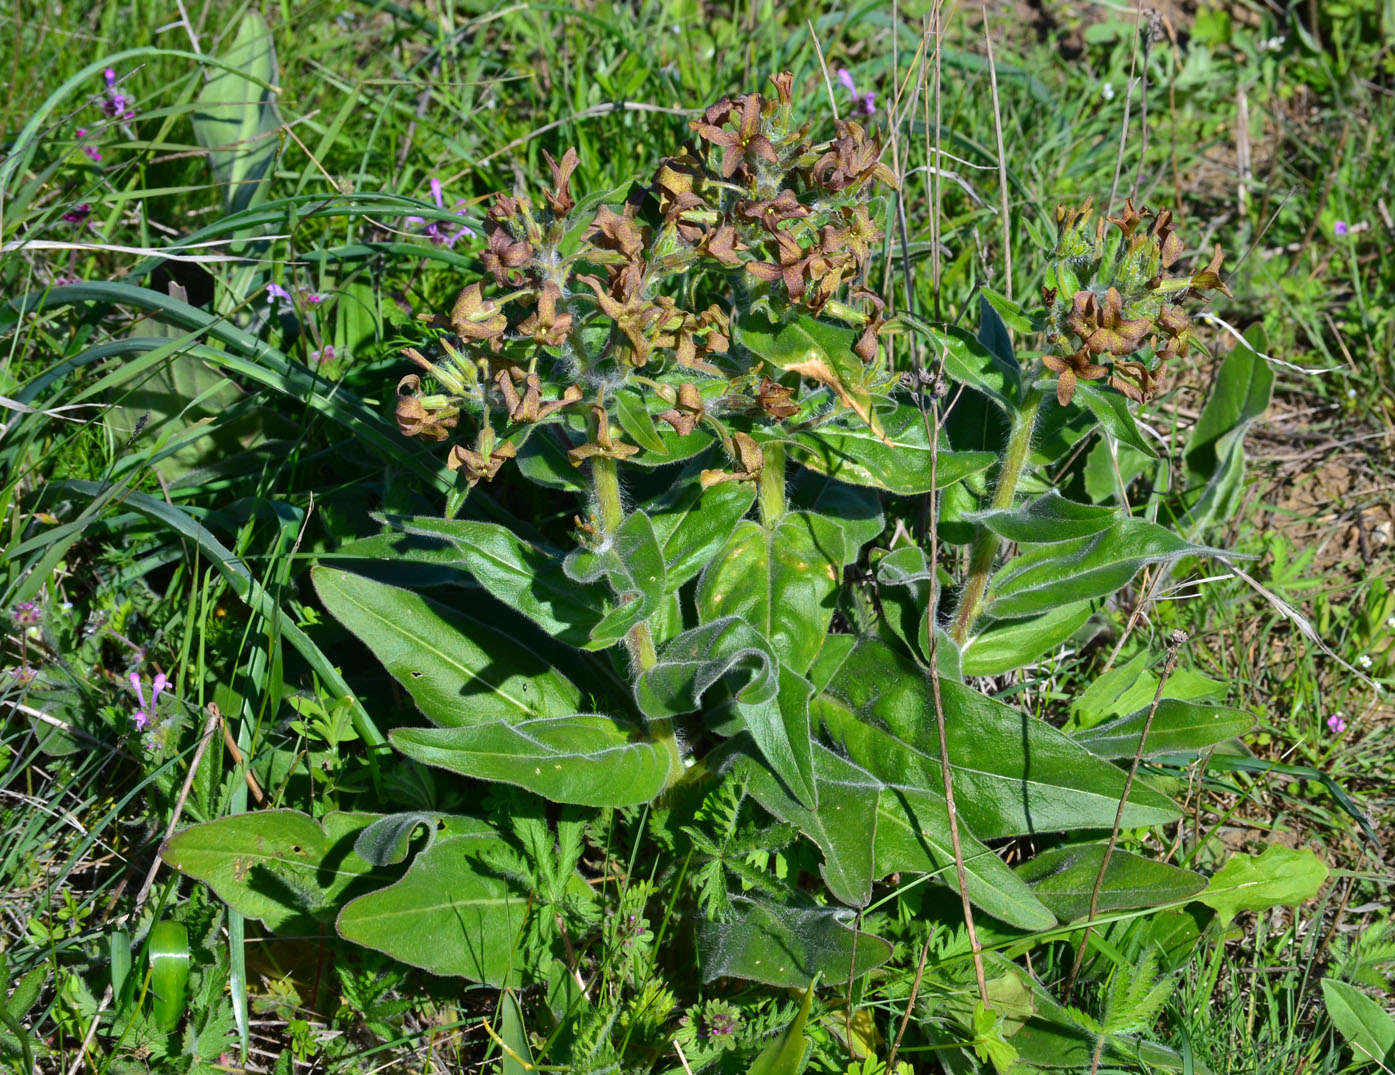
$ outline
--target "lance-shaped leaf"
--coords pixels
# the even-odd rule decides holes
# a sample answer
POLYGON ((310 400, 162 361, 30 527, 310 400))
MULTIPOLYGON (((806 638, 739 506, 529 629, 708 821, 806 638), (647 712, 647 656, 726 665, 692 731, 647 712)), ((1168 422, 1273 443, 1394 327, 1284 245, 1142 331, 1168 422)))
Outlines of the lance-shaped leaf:
POLYGON ((527 644, 493 625, 418 594, 348 572, 318 566, 312 574, 317 593, 329 612, 368 646, 434 724, 449 727, 575 713, 582 701, 580 690, 540 655, 530 651, 527 644))
MULTIPOLYGON (((1104 844, 1092 843, 1051 848, 1018 867, 1015 873, 1030 886, 1034 894, 1065 923, 1088 916, 1092 895, 1106 848, 1104 844)), ((1206 887, 1207 879, 1199 874, 1116 848, 1111 855, 1096 908, 1101 913, 1183 902, 1206 887)))
POLYGON ((650 518, 643 512, 634 512, 623 520, 611 541, 601 550, 578 549, 569 554, 564 563, 565 574, 578 582, 591 584, 607 578, 619 602, 592 631, 588 648, 603 649, 615 644, 636 624, 644 621, 657 612, 667 590, 665 556, 659 545, 650 518))
POLYGON ((969 514, 965 519, 979 524, 1007 539, 1021 543, 1055 543, 1090 536, 1108 528, 1115 519, 1118 512, 1112 507, 1080 504, 1066 499, 1054 488, 1045 494, 1009 510, 999 509, 969 514))
POLYGON ((246 210, 265 198, 265 180, 271 171, 279 144, 274 134, 281 123, 276 104, 277 62, 272 34, 263 17, 254 10, 243 15, 233 43, 222 58, 228 67, 212 68, 194 109, 193 128, 197 141, 208 151, 218 185, 224 186, 227 216, 246 210))
POLYGON ((643 673, 634 690, 640 709, 652 719, 669 719, 697 711, 704 695, 716 684, 725 680, 734 694, 734 709, 770 768, 787 785, 802 804, 816 805, 808 704, 812 688, 808 681, 781 665, 769 640, 740 618, 726 617, 683 633, 663 647, 655 664, 643 673))
POLYGON ((988 612, 996 618, 1013 618, 1048 611, 1065 604, 1107 596, 1127 584, 1144 564, 1171 561, 1190 555, 1223 554, 1218 550, 1191 544, 1161 526, 1143 519, 1128 517, 1117 520, 1101 533, 1069 542, 1036 546, 1011 559, 991 579, 988 612))
POLYGON ((929 368, 938 360, 951 379, 977 389, 1009 414, 1013 412, 1021 392, 1021 368, 968 332, 955 326, 935 325, 916 317, 900 314, 900 318, 931 345, 932 352, 925 364, 929 368))
POLYGON ((780 988, 797 988, 820 976, 840 981, 864 975, 892 958, 892 946, 877 936, 854 929, 850 910, 827 908, 801 908, 761 903, 740 896, 733 900, 735 916, 726 922, 703 922, 698 929, 699 960, 704 982, 723 976, 758 981, 780 988))
MULTIPOLYGON (((853 906, 866 906, 873 881, 894 872, 933 874, 957 891, 957 878, 945 799, 922 786, 888 784, 818 743, 813 752, 820 800, 816 811, 800 805, 762 769, 738 760, 734 773, 745 780, 749 794, 776 817, 796 826, 825 853, 821 875, 835 897, 853 906)), ((969 897, 979 907, 1003 921, 1023 929, 1045 929, 1055 924, 1055 919, 998 857, 972 837, 961 822, 960 831, 969 897)))
POLYGON ((843 531, 827 517, 792 511, 770 528, 749 520, 739 524, 704 574, 697 590, 697 605, 700 619, 708 622, 731 616, 740 617, 771 641, 782 664, 801 674, 812 664, 830 624, 844 556, 843 531))
POLYGON ((631 387, 623 387, 613 394, 618 421, 625 433, 642 448, 666 458, 669 453, 655 426, 653 419, 639 391, 631 387))
POLYGON ((666 567, 666 587, 671 593, 697 575, 727 542, 733 530, 755 501, 755 489, 747 482, 726 482, 704 488, 698 483, 678 481, 655 502, 646 505, 658 541, 662 549, 666 567))
MULTIPOLYGON (((917 495, 931 490, 932 456, 924 417, 915 406, 897 403, 879 412, 885 439, 874 436, 865 426, 843 419, 781 435, 772 434, 758 439, 784 439, 790 443, 794 459, 807 467, 853 485, 878 488, 902 495, 917 495)), ((942 443, 934 470, 935 488, 943 488, 971 474, 985 470, 997 460, 991 452, 954 452, 942 443)))
POLYGON ((207 882, 222 900, 244 916, 261 920, 270 930, 314 934, 348 898, 386 883, 394 874, 377 870, 353 850, 358 835, 382 815, 332 812, 320 820, 293 810, 267 810, 235 815, 191 826, 172 837, 161 850, 163 859, 183 874, 207 882))
MULTIPOLYGON (((1226 707, 1206 705, 1175 698, 1162 698, 1158 704, 1145 746, 1144 756, 1151 757, 1166 754, 1193 754, 1246 733, 1255 725, 1254 717, 1247 713, 1226 707)), ((1137 751, 1140 736, 1151 705, 1127 716, 1076 734, 1072 738, 1096 755, 1105 758, 1132 758, 1137 751)))
POLYGON ((787 494, 790 510, 820 515, 836 523, 844 534, 843 565, 855 562, 862 547, 882 533, 885 523, 878 492, 867 487, 851 485, 799 466, 788 486, 787 494))
POLYGON ((1005 620, 983 619, 975 624, 975 632, 965 643, 962 659, 964 674, 976 676, 1000 675, 1027 665, 1061 645, 1086 623, 1093 611, 1089 602, 1064 605, 1034 616, 1005 620))
MULTIPOLYGON (((1046 722, 1017 711, 970 688, 942 677, 939 683, 959 815, 979 839, 1083 828, 1110 829, 1124 788, 1125 773, 1090 753, 1046 722)), ((885 783, 937 789, 943 787, 932 687, 926 673, 876 639, 863 638, 811 704, 811 714, 854 762, 885 783)), ((1129 828, 1175 820, 1181 811, 1167 798, 1140 781, 1135 781, 1122 824, 1129 828)))
POLYGON ((446 540, 460 553, 462 564, 489 593, 529 618, 557 639, 580 648, 587 645, 592 628, 601 620, 606 597, 605 586, 579 584, 565 575, 561 553, 546 546, 524 541, 503 525, 472 520, 390 517, 386 521, 406 532, 446 540))
POLYGON ((475 859, 489 842, 478 837, 464 836, 438 840, 430 849, 417 856, 408 872, 396 883, 353 900, 342 911, 337 922, 338 932, 346 939, 439 975, 460 976, 497 987, 521 985, 523 971, 515 938, 526 917, 527 898, 510 891, 505 881, 480 870, 475 859))
POLYGON ((795 1019, 774 1039, 761 1052, 748 1070, 746 1075, 787 1075, 800 1069, 807 1047, 804 1031, 807 1025, 817 982, 817 976, 805 991, 803 1000, 795 1019))
MULTIPOLYGON (((877 578, 882 587, 879 596, 886 624, 906 646, 909 653, 919 657, 923 664, 929 657, 929 618, 928 613, 931 573, 924 550, 918 546, 905 546, 890 553, 876 563, 877 578)), ((936 626, 936 665, 941 675, 957 681, 963 678, 962 654, 960 648, 942 627, 936 626)))
POLYGON ((394 730, 389 736, 394 747, 413 760, 476 778, 518 785, 555 802, 594 806, 628 806, 650 802, 666 785, 673 760, 666 746, 644 739, 639 729, 602 714, 575 714, 511 723, 503 721, 468 727, 394 730))
POLYGON ((1125 397, 1116 392, 1082 381, 1077 383, 1075 392, 1076 398, 1084 402, 1103 427, 1119 441, 1144 453, 1151 458, 1157 458, 1156 447, 1142 436, 1125 397))
POLYGON ((1395 1059, 1395 1018, 1388 1014, 1379 1002, 1366 995, 1354 986, 1331 978, 1322 978, 1321 985, 1326 1010, 1334 1025, 1350 1045, 1353 1058, 1358 1064, 1376 1062, 1386 1069, 1395 1059))

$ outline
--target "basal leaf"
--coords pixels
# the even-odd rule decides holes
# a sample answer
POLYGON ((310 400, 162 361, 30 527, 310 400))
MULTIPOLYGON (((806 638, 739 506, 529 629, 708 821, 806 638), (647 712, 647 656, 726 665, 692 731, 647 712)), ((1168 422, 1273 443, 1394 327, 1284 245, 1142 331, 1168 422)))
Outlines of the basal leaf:
POLYGON ((1235 431, 1242 431, 1268 409, 1274 383, 1274 375, 1267 362, 1258 355, 1266 349, 1267 342, 1263 326, 1258 323, 1246 332, 1246 343, 1232 349, 1221 364, 1213 389, 1189 438, 1183 457, 1190 481, 1199 484, 1212 478, 1221 467, 1223 458, 1222 441, 1235 431))
MULTIPOLYGON (((1255 725, 1254 717, 1239 710, 1202 704, 1175 698, 1164 698, 1159 701, 1145 746, 1145 756, 1152 757, 1164 754, 1192 754, 1245 734, 1255 725)), ((1140 736, 1151 705, 1132 714, 1076 734, 1072 738, 1096 755, 1105 758, 1132 758, 1136 753, 1140 736)))
POLYGON ((446 540, 460 552, 462 564, 486 590, 542 627, 546 632, 573 646, 586 647, 591 631, 600 620, 607 596, 605 586, 579 584, 565 575, 562 556, 554 549, 524 541, 502 525, 474 520, 451 520, 421 517, 388 517, 387 522, 407 532, 446 540))
POLYGON ((520 985, 525 971, 516 948, 516 938, 527 913, 527 899, 511 891, 504 880, 480 870, 475 859, 487 841, 473 835, 441 839, 415 859, 407 873, 394 884, 354 899, 341 912, 336 925, 340 934, 348 940, 439 975, 458 976, 497 987, 520 985))
POLYGON ((322 923, 331 919, 345 899, 386 882, 393 874, 377 871, 352 850, 359 833, 381 815, 332 812, 319 821, 294 810, 265 810, 235 815, 191 826, 173 836, 161 850, 164 860, 185 875, 207 882, 224 902, 246 917, 262 920, 273 932, 317 933, 322 923))
POLYGON ((196 102, 193 117, 193 131, 198 142, 208 151, 218 185, 226 187, 226 211, 230 215, 253 206, 264 197, 265 180, 271 173, 279 142, 273 135, 281 123, 276 104, 277 62, 272 34, 263 17, 254 9, 243 15, 233 42, 221 59, 229 66, 213 68, 196 102))
POLYGON ((736 915, 727 922, 702 922, 698 928, 699 961, 704 981, 732 977, 761 982, 780 988, 802 988, 818 976, 843 981, 864 975, 891 959, 892 946, 877 936, 852 928, 852 911, 826 908, 801 908, 761 903, 740 896, 733 900, 736 915))
POLYGON ((817 801, 813 773, 808 701, 812 688, 808 681, 781 665, 769 640, 742 619, 727 616, 679 635, 660 650, 656 663, 642 674, 634 690, 640 709, 652 719, 667 719, 698 711, 704 694, 723 681, 733 693, 735 710, 772 771, 787 785, 801 802, 813 806, 817 801))
MULTIPOLYGON (((866 906, 873 882, 893 872, 935 875, 943 884, 958 890, 946 803, 936 792, 915 784, 886 784, 854 763, 816 743, 814 757, 819 793, 819 807, 812 811, 798 803, 762 769, 738 762, 733 771, 746 780, 748 792, 773 815, 799 828, 825 853, 821 876, 837 899, 854 906, 866 906)), ((1001 860, 972 836, 961 823, 960 831, 969 897, 977 906, 1005 922, 1022 929, 1044 929, 1054 925, 1054 918, 1001 860)))
POLYGON ((1258 857, 1245 854, 1235 854, 1219 872, 1212 877, 1209 886, 1197 898, 1216 911, 1223 924, 1228 923, 1242 910, 1258 911, 1281 905, 1296 906, 1315 896, 1328 876, 1327 866, 1308 848, 1293 849, 1272 844, 1258 857))
POLYGON ((556 802, 595 806, 627 806, 650 802, 664 788, 670 775, 671 755, 663 745, 644 739, 638 729, 601 714, 577 714, 511 723, 504 721, 466 727, 394 730, 389 737, 395 749, 419 762, 480 779, 518 785, 556 802))
MULTIPOLYGON (((941 677, 940 692, 949 739, 948 747, 959 813, 976 837, 983 840, 1036 832, 1112 827, 1126 774, 1088 752, 1045 721, 1017 711, 970 688, 941 677)), ((936 789, 943 788, 933 695, 928 675, 875 639, 862 638, 811 706, 811 714, 853 761, 884 783, 936 789)), ((1169 799, 1136 780, 1122 823, 1129 828, 1174 820, 1180 811, 1169 799)))
POLYGON ((730 615, 742 618, 772 642, 782 664, 801 674, 812 664, 830 624, 844 560, 843 531, 827 517, 801 512, 790 512, 770 529, 753 520, 740 522, 703 575, 696 594, 699 618, 707 623, 730 615))
MULTIPOLYGON (((1103 843, 1069 845, 1048 849, 1018 867, 1015 873, 1028 884, 1035 895, 1064 923, 1088 916, 1091 898, 1105 850, 1103 843)), ((1110 857, 1097 907, 1100 913, 1157 906, 1185 901, 1206 887, 1207 879, 1196 873, 1116 848, 1110 857)))
POLYGON ((1115 439, 1153 458, 1157 457, 1156 447, 1142 436, 1125 397, 1118 393, 1087 382, 1077 382, 1075 397, 1083 402, 1115 439))
POLYGON ((1167 529, 1143 519, 1128 517, 1119 519, 1099 534, 1065 543, 1035 546, 1008 561, 991 579, 987 612, 999 619, 1014 618, 1049 611, 1062 605, 1107 596, 1127 584, 1144 564, 1176 560, 1184 556, 1213 554, 1219 551, 1188 543, 1167 529))
POLYGON ((761 1052, 748 1070, 747 1075, 795 1075, 802 1070, 807 1044, 804 1033, 808 1021, 815 990, 816 981, 811 981, 795 1019, 774 1039, 761 1052))
POLYGON ((575 713, 582 703, 581 691, 541 656, 530 652, 526 644, 489 623, 415 593, 340 570, 318 566, 312 574, 316 590, 329 612, 368 646, 434 724, 447 727, 575 713))
POLYGON ((1350 984, 1329 978, 1323 978, 1321 984, 1326 1010, 1333 1024, 1350 1045, 1353 1058, 1358 1064, 1380 1062, 1386 1067, 1395 1055, 1395 1020, 1379 1003, 1350 984))

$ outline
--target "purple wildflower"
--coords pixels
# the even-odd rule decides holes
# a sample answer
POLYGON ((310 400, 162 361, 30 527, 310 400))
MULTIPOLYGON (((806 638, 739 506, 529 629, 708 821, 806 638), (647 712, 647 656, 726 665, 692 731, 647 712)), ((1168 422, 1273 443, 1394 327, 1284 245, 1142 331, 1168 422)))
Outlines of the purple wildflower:
POLYGON ((1340 735, 1346 731, 1347 725, 1341 713, 1339 712, 1330 716, 1327 721, 1327 725, 1333 734, 1340 735))
POLYGON ((1334 225, 1334 231, 1337 236, 1346 236, 1349 232, 1349 227, 1346 221, 1342 220, 1337 220, 1334 225))
POLYGON ((876 113, 875 92, 858 93, 854 80, 847 68, 838 68, 836 74, 837 79, 854 100, 854 109, 863 115, 870 116, 876 113))
POLYGON ((116 89, 117 82, 115 73, 112 69, 108 69, 103 73, 106 85, 106 98, 102 105, 103 109, 108 116, 120 120, 126 120, 133 116, 134 112, 128 108, 129 100, 125 95, 116 89))
POLYGON ((293 305, 293 299, 291 294, 283 287, 275 283, 268 283, 266 290, 269 304, 276 304, 293 305))
MULTIPOLYGON (((450 248, 463 236, 475 234, 473 230, 463 224, 452 230, 437 220, 428 222, 421 216, 408 216, 407 222, 420 230, 435 245, 450 248)), ((439 179, 433 177, 429 180, 431 193, 438 209, 444 209, 442 187, 439 179)), ((464 202, 459 200, 452 209, 457 216, 465 216, 464 202)))
POLYGON ((64 221, 74 225, 80 225, 88 221, 91 214, 91 206, 87 203, 81 203, 72 208, 61 217, 64 221))
MULTIPOLYGON (((102 154, 95 146, 89 145, 83 145, 82 150, 94 163, 100 162, 102 158, 102 154)), ((89 132, 86 128, 77 128, 76 132, 76 136, 79 141, 85 139, 89 132)))
POLYGON ((309 357, 317 364, 322 365, 334 361, 336 356, 334 345, 326 344, 323 348, 311 351, 309 357))
POLYGON ((27 601, 17 604, 12 611, 12 618, 17 627, 27 628, 38 625, 41 617, 40 609, 36 603, 31 601, 27 601))
POLYGON ((132 671, 129 678, 137 694, 140 705, 140 709, 135 712, 132 719, 136 730, 143 731, 149 724, 156 707, 160 693, 169 685, 167 678, 162 672, 155 675, 153 682, 150 703, 147 707, 139 673, 132 671))

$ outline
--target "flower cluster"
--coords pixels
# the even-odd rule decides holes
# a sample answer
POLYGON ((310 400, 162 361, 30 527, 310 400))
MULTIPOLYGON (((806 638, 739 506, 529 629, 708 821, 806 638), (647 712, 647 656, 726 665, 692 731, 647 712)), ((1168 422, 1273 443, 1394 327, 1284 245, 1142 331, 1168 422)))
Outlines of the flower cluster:
MULTIPOLYGON (((475 235, 474 231, 462 224, 452 228, 438 220, 428 221, 419 215, 407 216, 407 222, 415 227, 435 245, 451 249, 460 238, 475 235)), ((431 194, 437 208, 444 211, 443 190, 440 180, 432 176, 429 183, 431 194)), ((451 211, 458 216, 464 216, 466 211, 464 202, 457 202, 451 211)))
POLYGON ((120 121, 124 121, 134 117, 135 113, 130 106, 129 98, 117 88, 118 83, 116 74, 111 68, 104 71, 105 95, 102 104, 103 110, 108 117, 120 121))
MULTIPOLYGON (((836 137, 816 145, 792 118, 792 74, 773 77, 774 95, 754 93, 719 100, 690 125, 697 140, 661 163, 649 186, 635 185, 621 204, 580 210, 570 184, 580 161, 574 148, 557 159, 545 153, 552 180, 538 203, 522 192, 498 196, 487 214, 482 262, 488 277, 465 285, 448 317, 437 321, 460 341, 439 340, 447 356, 433 363, 410 347, 405 353, 428 374, 403 377, 398 386, 397 421, 402 433, 432 441, 449 440, 467 415, 474 425, 474 445, 454 444, 447 465, 464 473, 469 484, 492 479, 515 448, 491 427, 491 411, 511 427, 537 423, 592 396, 591 440, 568 453, 574 466, 597 454, 622 459, 639 451, 612 436, 606 392, 625 383, 661 400, 653 416, 686 437, 707 414, 698 383, 722 377, 756 409, 777 420, 795 412, 789 386, 774 387, 760 361, 734 347, 727 303, 733 290, 773 308, 832 314, 862 327, 855 351, 865 364, 877 358, 882 303, 859 285, 880 232, 866 204, 877 183, 895 184, 895 176, 880 160, 881 144, 855 121, 836 121, 836 137), (858 307, 833 300, 845 291, 858 307)), ((866 94, 863 111, 873 111, 872 94, 866 94)))
POLYGON ((140 675, 133 671, 130 675, 129 679, 137 695, 140 707, 133 715, 132 719, 135 729, 142 732, 149 726, 152 716, 155 712, 160 694, 169 686, 168 679, 163 673, 159 673, 154 677, 149 705, 147 706, 140 675))
POLYGON ((1078 210, 1058 205, 1057 220, 1059 227, 1055 287, 1042 286, 1049 340, 1061 353, 1043 356, 1044 365, 1058 376, 1057 395, 1062 407, 1070 403, 1078 381, 1108 377, 1109 384, 1137 402, 1154 394, 1163 362, 1188 355, 1191 344, 1191 321, 1180 303, 1213 290, 1231 294, 1219 276, 1223 253, 1218 244, 1208 265, 1190 274, 1173 277, 1171 271, 1185 247, 1172 225, 1172 212, 1138 211, 1128 199, 1120 218, 1092 218, 1090 201, 1078 210), (1147 344, 1156 358, 1151 364, 1134 355, 1147 344))

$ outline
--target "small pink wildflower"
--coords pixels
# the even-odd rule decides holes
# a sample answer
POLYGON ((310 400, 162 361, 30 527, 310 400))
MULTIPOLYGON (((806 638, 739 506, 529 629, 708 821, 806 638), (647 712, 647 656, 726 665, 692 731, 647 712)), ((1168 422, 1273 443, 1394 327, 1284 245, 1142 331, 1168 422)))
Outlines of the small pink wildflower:
POLYGON ((1346 221, 1342 220, 1337 220, 1334 225, 1334 233, 1338 236, 1346 236, 1349 232, 1349 227, 1346 221))
MULTIPOLYGON (((83 145, 82 150, 94 163, 100 162, 102 158, 102 154, 95 146, 89 145, 83 145)), ((77 128, 76 132, 76 136, 79 141, 85 139, 89 132, 86 128, 77 128)))
POLYGON ((107 115, 115 119, 124 120, 134 116, 134 111, 128 108, 129 101, 126 95, 116 89, 117 81, 115 71, 107 68, 103 75, 106 85, 106 98, 102 106, 107 115))
POLYGON ((854 80, 850 72, 845 68, 838 68, 836 74, 837 79, 853 98, 855 110, 865 116, 870 116, 876 113, 875 98, 875 93, 870 91, 862 94, 858 93, 854 80))
POLYGON ((1326 722, 1330 731, 1336 735, 1340 735, 1346 731, 1347 725, 1341 713, 1339 712, 1331 715, 1326 722))
POLYGON ((144 731, 149 724, 156 707, 160 693, 169 685, 167 678, 162 672, 155 675, 153 682, 150 703, 147 707, 140 676, 134 671, 130 673, 130 681, 136 692, 141 707, 133 715, 133 724, 138 731, 144 731))

